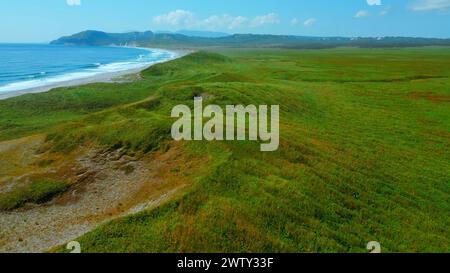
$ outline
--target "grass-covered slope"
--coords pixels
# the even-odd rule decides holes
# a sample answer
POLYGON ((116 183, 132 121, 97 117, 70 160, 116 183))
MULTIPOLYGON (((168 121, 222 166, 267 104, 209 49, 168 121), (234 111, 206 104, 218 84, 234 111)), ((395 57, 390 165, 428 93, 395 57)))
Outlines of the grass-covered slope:
POLYGON ((67 182, 55 181, 46 179, 44 180, 40 180, 13 190, 9 192, 0 194, 0 211, 6 211, 11 210, 22 207, 27 203, 32 203, 37 204, 44 203, 50 200, 55 196, 65 191, 69 186, 67 182))
POLYGON ((194 96, 203 95, 207 104, 258 104, 280 105, 281 144, 278 152, 262 153, 258 142, 182 142, 187 158, 209 158, 183 195, 155 209, 108 223, 79 239, 84 251, 91 252, 263 252, 364 252, 368 241, 380 241, 385 252, 449 251, 450 174, 450 50, 429 48, 425 49, 378 50, 337 49, 316 51, 260 50, 224 51, 217 53, 195 53, 178 60, 154 66, 142 73, 144 80, 125 84, 99 84, 61 89, 44 94, 28 95, 0 102, 0 136, 2 140, 43 132, 48 134, 48 141, 55 151, 66 151, 90 141, 114 149, 123 148, 131 154, 167 149, 170 145, 171 109, 178 104, 193 105, 194 96))

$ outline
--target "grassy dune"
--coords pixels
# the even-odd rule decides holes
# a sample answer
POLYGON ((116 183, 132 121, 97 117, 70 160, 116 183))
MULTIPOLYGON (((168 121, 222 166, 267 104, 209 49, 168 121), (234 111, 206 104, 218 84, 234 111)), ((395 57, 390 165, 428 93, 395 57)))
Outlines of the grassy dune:
POLYGON ((0 211, 4 210, 7 211, 22 207, 27 203, 32 203, 37 204, 44 203, 50 200, 55 196, 65 191, 69 187, 68 183, 46 179, 47 180, 42 180, 36 181, 28 185, 17 188, 12 191, 6 193, 0 194, 0 211))
POLYGON ((183 195, 155 209, 110 222, 80 238, 83 251, 98 252, 363 252, 368 241, 380 241, 384 252, 449 251, 450 217, 450 50, 446 48, 422 48, 418 49, 402 49, 264 50, 223 50, 216 53, 199 52, 171 62, 154 66, 142 73, 143 79, 132 83, 116 84, 99 83, 80 87, 61 88, 44 94, 25 95, 0 102, 0 140, 7 140, 39 133, 47 133, 47 144, 54 153, 68 152, 85 143, 93 143, 111 149, 123 148, 126 153, 139 154, 166 150, 173 144, 170 138, 170 128, 174 120, 170 118, 170 110, 177 104, 193 105, 193 97, 203 95, 207 104, 258 104, 280 105, 281 142, 279 151, 272 153, 261 153, 257 142, 183 142, 182 146, 188 158, 209 158, 183 195))

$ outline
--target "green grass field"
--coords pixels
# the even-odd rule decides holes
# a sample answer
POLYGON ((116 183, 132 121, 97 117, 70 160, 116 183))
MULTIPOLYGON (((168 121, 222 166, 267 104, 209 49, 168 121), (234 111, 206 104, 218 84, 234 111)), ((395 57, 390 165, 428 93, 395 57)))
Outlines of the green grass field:
POLYGON ((367 252, 365 248, 368 241, 380 241, 384 252, 450 252, 450 48, 386 49, 357 49, 343 48, 330 50, 232 49, 195 53, 178 60, 154 66, 142 73, 143 79, 132 83, 114 84, 101 83, 78 87, 62 88, 46 93, 21 96, 0 102, 0 142, 40 133, 46 134, 48 143, 55 154, 68 152, 87 142, 114 149, 124 148, 127 153, 139 154, 166 150, 172 145, 170 129, 174 119, 170 118, 171 107, 180 104, 193 105, 193 97, 201 95, 206 98, 205 104, 280 105, 280 150, 272 153, 262 153, 258 142, 182 142, 182 147, 188 158, 208 158, 199 173, 190 178, 190 187, 181 195, 154 209, 107 223, 79 239, 85 252, 367 252))

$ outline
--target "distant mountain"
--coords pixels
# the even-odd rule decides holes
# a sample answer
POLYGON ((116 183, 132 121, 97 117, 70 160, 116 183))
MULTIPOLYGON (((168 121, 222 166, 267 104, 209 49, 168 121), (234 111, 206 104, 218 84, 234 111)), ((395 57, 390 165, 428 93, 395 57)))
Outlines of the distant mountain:
POLYGON ((195 37, 212 38, 217 38, 230 36, 232 34, 220 32, 201 31, 199 31, 181 30, 176 32, 178 34, 180 34, 191 37, 195 37))
POLYGON ((61 38, 51 42, 51 44, 78 45, 84 45, 99 46, 103 45, 163 47, 170 48, 187 48, 210 47, 261 47, 284 48, 302 48, 306 49, 344 47, 363 47, 372 48, 395 47, 443 46, 450 46, 450 39, 424 38, 396 37, 358 38, 338 37, 319 37, 297 36, 275 35, 237 34, 227 36, 217 37, 207 37, 189 36, 184 34, 174 33, 155 33, 150 31, 144 32, 114 33, 109 33, 98 31, 89 30, 61 38))
POLYGON ((154 33, 165 34, 179 34, 184 35, 190 37, 212 38, 216 38, 229 36, 232 34, 220 32, 202 31, 181 30, 175 32, 167 31, 158 31, 154 33))
POLYGON ((154 35, 152 31, 143 32, 115 33, 107 33, 99 31, 90 30, 82 32, 69 36, 63 37, 55 41, 52 41, 51 44, 78 45, 124 45, 129 44, 138 45, 145 42, 150 40, 154 35))

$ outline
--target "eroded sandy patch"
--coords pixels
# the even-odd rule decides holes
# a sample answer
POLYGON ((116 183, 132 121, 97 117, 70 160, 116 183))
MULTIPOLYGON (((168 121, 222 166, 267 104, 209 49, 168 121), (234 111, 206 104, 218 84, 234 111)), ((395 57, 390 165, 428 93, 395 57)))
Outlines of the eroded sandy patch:
MULTIPOLYGON (((72 185, 69 191, 55 199, 51 202, 43 205, 29 205, 24 208, 10 212, 0 212, 0 252, 44 252, 56 246, 64 244, 90 231, 107 221, 154 207, 170 199, 188 185, 184 171, 190 171, 197 163, 184 164, 183 168, 179 169, 180 162, 186 162, 179 147, 174 146, 168 152, 137 157, 133 157, 125 154, 121 150, 111 151, 103 151, 90 147, 85 147, 77 151, 78 156, 73 155, 66 155, 60 160, 48 167, 38 169, 31 171, 43 175, 47 174, 70 181, 72 185), (176 165, 178 172, 171 172, 176 165)), ((38 161, 52 156, 48 153, 43 153, 33 160, 38 161)), ((32 167, 21 166, 30 171, 32 167)), ((52 155, 57 159, 60 155, 52 155)), ((36 147, 28 151, 39 149, 36 147)), ((36 153, 31 153, 34 158, 36 153)))

